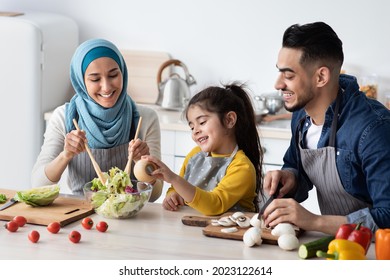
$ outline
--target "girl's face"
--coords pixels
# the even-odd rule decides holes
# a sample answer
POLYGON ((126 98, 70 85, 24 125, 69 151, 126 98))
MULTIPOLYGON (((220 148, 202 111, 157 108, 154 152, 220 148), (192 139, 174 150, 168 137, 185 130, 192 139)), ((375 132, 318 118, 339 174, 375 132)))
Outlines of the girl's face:
POLYGON ((105 108, 109 108, 113 107, 116 103, 122 91, 123 83, 123 77, 117 63, 111 58, 105 57, 101 57, 91 62, 85 71, 84 80, 87 91, 89 95, 94 101, 100 105, 105 108))
POLYGON ((205 110, 195 105, 191 105, 187 112, 187 118, 189 126, 192 132, 192 138, 196 144, 200 147, 203 152, 211 152, 219 154, 230 154, 234 149, 236 145, 236 142, 233 128, 236 120, 235 118, 232 122, 227 116, 226 123, 226 127, 222 125, 217 114, 205 110))

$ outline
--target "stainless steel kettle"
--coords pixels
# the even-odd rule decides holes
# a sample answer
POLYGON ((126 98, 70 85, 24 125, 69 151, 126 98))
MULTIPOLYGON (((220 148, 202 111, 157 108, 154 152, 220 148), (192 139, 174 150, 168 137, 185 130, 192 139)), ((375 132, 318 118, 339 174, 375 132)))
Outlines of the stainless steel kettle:
POLYGON ((196 82, 192 75, 190 75, 186 66, 179 60, 175 59, 171 59, 163 63, 160 67, 158 71, 157 78, 157 82, 159 91, 159 95, 156 104, 161 106, 163 108, 170 110, 182 110, 187 104, 191 96, 191 93, 189 87, 194 84, 196 84, 196 82), (161 76, 164 69, 172 64, 175 66, 179 66, 183 68, 185 75, 185 79, 181 78, 177 73, 173 73, 165 80, 163 82, 161 81, 162 77, 161 76))

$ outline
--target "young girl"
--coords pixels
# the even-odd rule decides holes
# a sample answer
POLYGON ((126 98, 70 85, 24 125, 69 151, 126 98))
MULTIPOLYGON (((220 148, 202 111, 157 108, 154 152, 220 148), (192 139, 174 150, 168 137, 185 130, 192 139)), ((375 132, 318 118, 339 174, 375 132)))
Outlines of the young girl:
POLYGON ((179 176, 171 171, 164 163, 152 156, 142 157, 155 163, 158 167, 152 174, 155 178, 162 179, 171 184, 163 203, 163 207, 168 210, 175 211, 181 206, 186 204, 205 215, 219 215, 227 211, 258 211, 258 196, 262 193, 262 181, 263 177, 262 166, 263 155, 255 122, 254 110, 249 96, 242 85, 234 83, 223 87, 209 87, 195 95, 190 101, 184 113, 192 133, 192 138, 197 145, 186 157, 179 176))

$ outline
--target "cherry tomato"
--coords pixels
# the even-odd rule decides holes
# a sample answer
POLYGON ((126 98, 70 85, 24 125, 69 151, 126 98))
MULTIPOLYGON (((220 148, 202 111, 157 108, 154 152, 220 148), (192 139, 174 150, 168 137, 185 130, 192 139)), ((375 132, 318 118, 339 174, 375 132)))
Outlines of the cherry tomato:
POLYGON ((28 235, 29 240, 34 243, 37 243, 40 237, 40 235, 38 231, 34 230, 32 230, 28 235))
POLYGON ((73 230, 75 231, 71 231, 68 236, 70 241, 74 243, 78 243, 79 242, 81 238, 81 234, 77 231, 73 230))
POLYGON ((23 216, 15 216, 13 219, 13 221, 17 223, 19 227, 22 227, 27 223, 27 219, 23 216))
POLYGON ((54 222, 50 223, 47 227, 47 230, 52 233, 54 234, 58 233, 61 227, 60 223, 56 222, 54 222))
POLYGON ((89 217, 87 217, 83 219, 81 223, 82 223, 82 225, 85 229, 89 229, 88 230, 92 228, 94 223, 92 219, 89 217))
POLYGON ((107 231, 108 227, 108 225, 105 221, 101 221, 97 223, 96 228, 98 231, 103 232, 107 231))
POLYGON ((17 231, 19 227, 17 223, 14 221, 10 221, 6 223, 5 226, 6 229, 11 232, 15 232, 17 231))

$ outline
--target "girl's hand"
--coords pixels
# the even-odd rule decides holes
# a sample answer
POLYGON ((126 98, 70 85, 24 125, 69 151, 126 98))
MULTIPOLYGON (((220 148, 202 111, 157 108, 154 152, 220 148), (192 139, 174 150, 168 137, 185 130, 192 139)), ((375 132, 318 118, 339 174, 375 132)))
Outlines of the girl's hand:
POLYGON ((65 138, 64 149, 64 154, 67 159, 70 159, 79 154, 85 151, 85 143, 87 143, 86 135, 84 131, 73 130, 67 134, 65 138))
POLYGON ((160 179, 168 183, 172 184, 172 181, 179 176, 168 168, 170 167, 167 166, 160 160, 155 157, 151 156, 143 156, 142 159, 145 159, 154 163, 157 167, 151 174, 154 177, 158 179, 160 179))
POLYGON ((172 192, 166 196, 163 201, 162 205, 164 209, 172 211, 176 211, 179 210, 180 207, 185 205, 184 200, 179 194, 175 192, 172 192))
POLYGON ((129 156, 132 152, 133 154, 133 160, 136 161, 140 160, 142 156, 151 154, 150 153, 149 148, 146 142, 141 140, 142 139, 138 139, 134 140, 131 140, 129 144, 128 151, 129 156))

